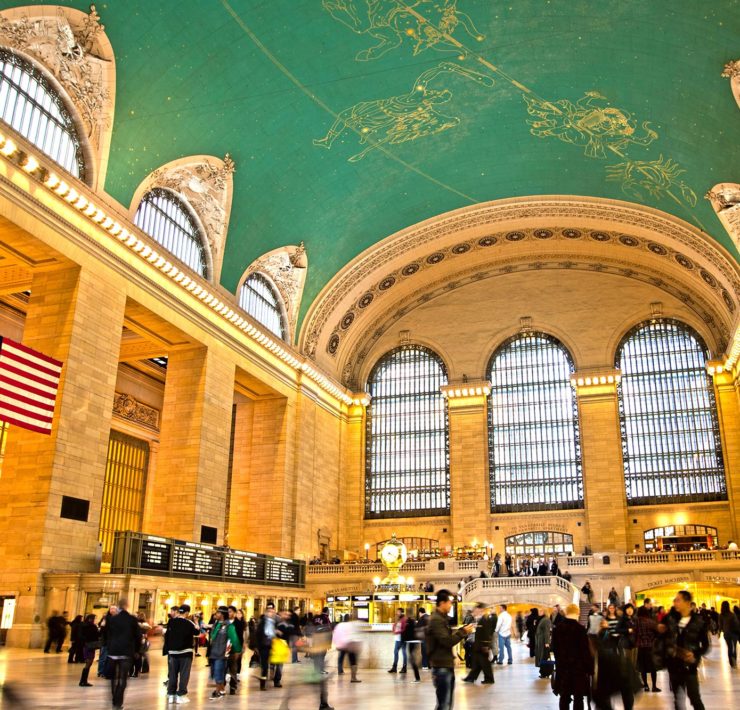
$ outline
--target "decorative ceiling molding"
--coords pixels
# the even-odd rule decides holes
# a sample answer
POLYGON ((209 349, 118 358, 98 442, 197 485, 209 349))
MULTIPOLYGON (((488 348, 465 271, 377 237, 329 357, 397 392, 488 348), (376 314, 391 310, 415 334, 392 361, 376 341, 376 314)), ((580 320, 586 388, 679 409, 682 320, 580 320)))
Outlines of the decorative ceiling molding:
POLYGON ((731 88, 734 98, 740 108, 740 60, 726 62, 721 76, 730 80, 731 88))
POLYGON ((740 184, 730 183, 719 183, 713 187, 706 193, 705 198, 709 200, 723 225, 733 241, 736 247, 740 250, 740 184))
POLYGON ((102 189, 108 162, 115 103, 115 59, 113 50, 95 7, 91 4, 89 14, 67 7, 44 5, 17 7, 0 12, 0 44, 39 64, 54 81, 54 87, 70 106, 78 128, 89 174, 86 181, 95 189, 102 189))
POLYGON ((392 304, 372 321, 366 322, 355 338, 337 353, 342 382, 348 387, 361 388, 365 375, 373 364, 366 361, 377 342, 390 330, 394 329, 398 321, 416 308, 450 292, 481 280, 517 273, 546 270, 582 271, 615 275, 647 283, 672 295, 695 313, 697 319, 713 337, 715 349, 721 352, 727 347, 731 335, 726 314, 716 301, 712 303, 699 283, 688 285, 677 281, 665 272, 647 265, 635 265, 633 261, 616 259, 573 252, 538 258, 531 255, 513 255, 509 258, 465 269, 431 282, 427 279, 423 292, 413 292, 392 304))
POLYGON ((130 214, 132 221, 142 198, 152 188, 163 188, 173 191, 191 207, 199 221, 206 238, 210 261, 208 268, 209 280, 219 284, 230 216, 233 193, 233 174, 235 170, 235 164, 227 152, 223 160, 209 155, 189 156, 172 161, 154 170, 141 184, 134 195, 131 203, 130 214))
POLYGON ((240 280, 236 295, 238 299, 242 286, 250 274, 259 272, 267 276, 277 289, 282 299, 291 342, 294 342, 300 305, 306 278, 308 263, 305 247, 302 241, 299 245, 290 245, 276 249, 260 257, 249 266, 240 280))

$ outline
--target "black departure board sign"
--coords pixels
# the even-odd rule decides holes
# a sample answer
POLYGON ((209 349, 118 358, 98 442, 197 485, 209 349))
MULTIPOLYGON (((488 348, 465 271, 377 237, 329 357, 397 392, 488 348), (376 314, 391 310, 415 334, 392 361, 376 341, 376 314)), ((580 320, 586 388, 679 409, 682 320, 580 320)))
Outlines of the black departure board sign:
POLYGON ((265 576, 266 581, 273 581, 288 585, 297 585, 300 578, 300 565, 302 564, 287 558, 267 558, 265 576))
POLYGON ((118 574, 138 573, 261 584, 273 586, 294 587, 305 587, 305 562, 291 559, 232 549, 224 547, 172 539, 132 532, 116 532, 110 572, 118 574))
POLYGON ((171 553, 172 547, 164 538, 150 538, 142 541, 141 554, 141 567, 148 570, 168 571, 170 567, 171 553))
POLYGON ((254 553, 236 551, 232 551, 225 554, 224 576, 231 578, 240 578, 251 581, 260 581, 265 579, 265 558, 254 553))

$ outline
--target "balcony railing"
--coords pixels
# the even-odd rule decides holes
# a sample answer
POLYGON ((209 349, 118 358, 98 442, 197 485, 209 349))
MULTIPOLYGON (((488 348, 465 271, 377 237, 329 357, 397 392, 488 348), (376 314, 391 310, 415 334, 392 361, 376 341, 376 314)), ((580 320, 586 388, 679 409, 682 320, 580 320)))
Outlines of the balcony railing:
POLYGON ((472 595, 478 595, 486 590, 501 591, 509 591, 545 593, 551 592, 562 595, 569 604, 571 600, 577 600, 579 596, 579 591, 577 587, 563 578, 550 576, 544 577, 533 576, 526 577, 477 578, 467 583, 463 589, 463 599, 467 599, 472 595))
MULTIPOLYGON (((492 562, 484 560, 458 560, 450 558, 440 558, 432 560, 408 562, 400 568, 400 574, 406 576, 434 576, 459 573, 462 577, 472 574, 479 574, 481 570, 488 571, 492 562)), ((357 576, 362 575, 368 577, 385 575, 385 566, 379 563, 348 563, 346 564, 335 564, 307 565, 306 570, 308 577, 313 575, 320 576, 348 575, 357 576)))

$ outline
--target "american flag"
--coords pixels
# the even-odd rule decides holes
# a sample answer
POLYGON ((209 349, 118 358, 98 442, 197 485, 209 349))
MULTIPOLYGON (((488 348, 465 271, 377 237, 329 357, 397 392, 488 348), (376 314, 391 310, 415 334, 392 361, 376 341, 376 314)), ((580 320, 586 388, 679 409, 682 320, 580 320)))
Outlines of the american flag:
POLYGON ((55 403, 63 363, 0 335, 0 419, 19 426, 39 433, 50 434, 55 403))

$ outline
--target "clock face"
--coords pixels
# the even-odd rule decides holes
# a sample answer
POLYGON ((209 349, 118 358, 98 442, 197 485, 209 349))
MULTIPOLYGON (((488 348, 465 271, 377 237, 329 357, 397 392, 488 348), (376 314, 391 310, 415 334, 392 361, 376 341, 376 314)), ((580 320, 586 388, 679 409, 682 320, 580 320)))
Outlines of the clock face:
POLYGON ((393 545, 386 545, 382 550, 381 554, 382 558, 385 563, 390 564, 396 562, 399 557, 399 550, 397 546, 393 545))

